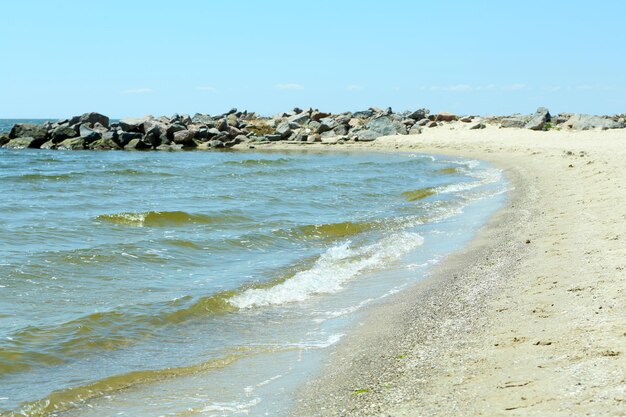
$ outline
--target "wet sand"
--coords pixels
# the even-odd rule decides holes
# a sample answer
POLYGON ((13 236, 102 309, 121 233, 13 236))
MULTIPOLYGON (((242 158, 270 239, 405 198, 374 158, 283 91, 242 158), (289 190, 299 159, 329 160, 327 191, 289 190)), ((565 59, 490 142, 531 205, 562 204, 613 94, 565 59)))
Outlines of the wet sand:
POLYGON ((385 137, 369 143, 326 145, 264 145, 268 148, 393 150, 463 156, 487 160, 504 169, 514 188, 507 203, 480 232, 467 248, 450 256, 416 286, 367 311, 358 327, 334 348, 321 377, 305 386, 294 416, 403 416, 626 415, 626 130, 573 132, 500 129, 490 126, 482 130, 470 130, 460 123, 425 130, 422 135, 385 137))

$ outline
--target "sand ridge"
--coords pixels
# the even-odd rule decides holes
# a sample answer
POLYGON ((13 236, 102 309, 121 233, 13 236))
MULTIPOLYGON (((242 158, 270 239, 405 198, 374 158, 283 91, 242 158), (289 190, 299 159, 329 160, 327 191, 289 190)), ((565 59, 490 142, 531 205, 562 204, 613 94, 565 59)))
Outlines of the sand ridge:
POLYGON ((422 284, 369 311, 361 326, 335 348, 323 376, 307 386, 293 415, 415 416, 520 415, 555 416, 586 415, 626 416, 626 195, 626 134, 625 130, 576 132, 560 131, 537 132, 519 129, 500 129, 490 126, 482 130, 469 130, 461 124, 425 130, 422 135, 382 137, 373 142, 330 146, 308 145, 307 149, 358 149, 406 151, 465 156, 488 160, 503 168, 515 187, 507 204, 480 233, 468 248, 447 258, 422 284))

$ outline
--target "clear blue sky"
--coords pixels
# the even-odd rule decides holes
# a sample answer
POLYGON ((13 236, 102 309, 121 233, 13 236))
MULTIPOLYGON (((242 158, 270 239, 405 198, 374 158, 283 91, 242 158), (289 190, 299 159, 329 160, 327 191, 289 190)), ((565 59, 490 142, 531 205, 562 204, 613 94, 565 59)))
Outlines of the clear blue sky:
POLYGON ((336 111, 388 106, 398 110, 426 107, 434 111, 480 114, 530 113, 543 104, 553 112, 626 113, 626 3, 620 0, 572 1, 368 1, 202 1, 116 0, 103 2, 34 0, 4 1, 0 7, 0 46, 4 58, 0 66, 0 118, 27 117, 64 117, 95 110, 114 117, 187 113, 219 113, 234 107, 272 114, 297 106, 336 111))

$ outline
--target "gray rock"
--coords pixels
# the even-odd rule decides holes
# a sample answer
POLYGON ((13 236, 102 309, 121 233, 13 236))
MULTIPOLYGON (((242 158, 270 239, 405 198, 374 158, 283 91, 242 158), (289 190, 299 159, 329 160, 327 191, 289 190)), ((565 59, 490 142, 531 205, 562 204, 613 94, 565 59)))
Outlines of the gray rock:
POLYGON ((370 118, 374 116, 374 111, 371 109, 367 109, 369 110, 358 111, 352 114, 354 115, 351 115, 355 118, 370 118))
POLYGON ((223 148, 225 147, 224 142, 217 140, 212 140, 206 143, 212 148, 223 148))
POLYGON ((409 114, 407 117, 416 121, 418 121, 427 118, 429 111, 426 109, 421 108, 409 114))
POLYGON ((218 129, 214 128, 209 128, 207 131, 207 133, 209 137, 213 137, 219 135, 221 133, 218 129))
POLYGON ((103 138, 97 140, 88 145, 89 149, 96 150, 119 150, 122 148, 111 138, 107 138, 103 137, 103 138))
POLYGON ((194 144, 193 140, 195 137, 196 132, 191 130, 183 130, 181 131, 175 132, 173 136, 173 142, 177 144, 180 144, 184 146, 193 146, 194 144))
POLYGON ((143 124, 142 131, 146 134, 153 132, 156 134, 158 130, 158 137, 166 137, 168 132, 168 124, 164 123, 160 120, 156 119, 148 119, 143 124))
POLYGON ((289 123, 295 123, 301 126, 307 124, 311 119, 308 112, 301 112, 295 114, 291 116, 287 119, 289 123))
POLYGON ((486 127, 486 125, 482 123, 477 123, 469 128, 470 130, 474 130, 485 129, 486 127))
POLYGON ((95 123, 99 123, 104 126, 108 128, 109 126, 109 118, 101 114, 94 112, 86 113, 79 116, 75 116, 69 120, 69 125, 75 125, 81 123, 88 124, 92 127, 95 123))
POLYGON ((151 131, 144 135, 143 136, 142 141, 146 143, 150 144, 151 147, 154 148, 158 147, 162 142, 161 138, 158 132, 159 131, 151 131))
POLYGON ((176 123, 172 124, 167 127, 166 136, 171 140, 173 140, 174 134, 177 132, 181 131, 186 130, 185 126, 179 123, 176 123))
POLYGON ((39 148, 46 141, 42 142, 40 141, 42 140, 31 137, 21 137, 12 139, 2 147, 4 148, 11 149, 39 148))
POLYGON ((234 126, 228 126, 228 128, 226 132, 231 139, 243 134, 243 132, 238 128, 234 126))
POLYGON ((9 136, 9 134, 5 133, 1 134, 0 135, 0 147, 4 146, 6 144, 11 140, 9 136))
POLYGON ((278 134, 269 134, 264 136, 266 140, 271 141, 279 141, 283 139, 282 135, 278 134))
POLYGON ((195 124, 214 125, 214 122, 211 116, 203 114, 197 113, 192 117, 192 122, 195 124))
POLYGON ((219 120, 216 126, 216 128, 220 131, 226 131, 228 128, 228 123, 225 117, 224 119, 219 120))
POLYGON ((138 138, 134 138, 136 139, 133 139, 124 146, 125 151, 126 150, 145 150, 150 149, 150 145, 144 142, 140 139, 138 138))
POLYGON ((522 128, 524 127, 526 123, 524 119, 522 117, 518 116, 514 116, 512 117, 508 117, 501 119, 500 123, 500 127, 503 128, 522 128))
MULTIPOLYGON (((93 129, 88 127, 89 126, 85 124, 81 124, 79 130, 80 136, 86 143, 90 143, 101 138, 102 137, 101 133, 93 129)), ((65 141, 61 142, 62 143, 65 141)))
POLYGON ((361 141, 372 141, 376 139, 382 135, 375 131, 371 130, 362 130, 358 132, 357 131, 357 135, 356 140, 361 141))
MULTIPOLYGON (((376 133, 380 136, 393 135, 397 134, 397 127, 394 123, 389 117, 385 116, 381 116, 373 119, 369 121, 365 124, 365 129, 376 133)), ((360 136, 358 140, 362 140, 360 136)))
POLYGON ((464 123, 468 123, 472 122, 473 118, 472 116, 466 116, 459 119, 459 120, 464 123))
POLYGON ((51 139, 54 144, 59 143, 66 139, 71 138, 78 136, 77 128, 65 125, 61 125, 53 129, 50 134, 51 139))
POLYGON ((325 132, 333 130, 334 128, 338 126, 338 124, 333 118, 329 117, 324 117, 326 118, 321 118, 319 121, 320 124, 316 132, 321 134, 325 132))
POLYGON ((418 120, 416 123, 417 126, 425 126, 430 123, 430 120, 428 118, 425 118, 418 120))
POLYGON ((291 135, 292 131, 290 127, 288 122, 283 122, 278 125, 276 129, 276 135, 280 135, 281 139, 285 139, 289 137, 291 135))
POLYGON ((408 133, 411 135, 421 134, 422 132, 422 127, 418 126, 412 126, 408 133))
POLYGON ((56 148, 59 150, 80 150, 85 149, 86 144, 86 140, 82 137, 78 137, 76 138, 72 138, 66 139, 58 144, 57 144, 56 148))
POLYGON ((121 146, 125 148, 127 144, 134 140, 141 140, 143 136, 141 133, 135 132, 122 132, 118 134, 118 141, 121 146))
POLYGON ((50 150, 56 149, 56 142, 55 144, 52 140, 48 140, 48 141, 41 145, 39 149, 50 150))
POLYGON ((624 128, 624 123, 620 123, 616 121, 602 117, 583 114, 574 114, 568 121, 563 124, 564 127, 570 128, 576 130, 592 130, 597 129, 602 130, 624 128))
POLYGON ((343 136, 348 134, 348 127, 345 125, 342 124, 337 126, 333 129, 333 133, 338 136, 343 136))
POLYGON ((408 118, 406 119, 404 119, 400 122, 409 128, 416 124, 416 120, 408 118))
POLYGON ((523 126, 528 129, 537 131, 539 130, 543 130, 547 122, 549 122, 551 117, 549 112, 547 108, 539 107, 531 119, 523 126))
POLYGON ((119 126, 122 130, 126 132, 130 132, 145 133, 143 129, 144 127, 144 123, 150 118, 124 118, 119 121, 119 126))
POLYGON ((38 147, 42 144, 47 141, 47 127, 33 124, 20 123, 13 126, 9 135, 10 139, 21 138, 34 138, 36 146, 33 147, 38 147))
POLYGON ((318 122, 322 119, 330 116, 330 113, 322 112, 316 110, 311 113, 311 119, 318 122))

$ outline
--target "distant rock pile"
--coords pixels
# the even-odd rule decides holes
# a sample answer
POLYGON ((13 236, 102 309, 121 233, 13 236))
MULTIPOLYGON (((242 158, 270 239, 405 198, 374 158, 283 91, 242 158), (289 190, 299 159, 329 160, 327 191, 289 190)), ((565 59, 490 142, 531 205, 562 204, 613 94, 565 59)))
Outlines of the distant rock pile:
POLYGON ((73 150, 87 149, 100 150, 122 149, 127 150, 164 150, 228 148, 240 143, 258 143, 278 141, 309 143, 321 142, 331 144, 352 141, 372 141, 382 136, 416 134, 422 133, 422 129, 457 123, 472 123, 468 129, 483 129, 489 124, 505 128, 523 128, 535 130, 566 129, 580 130, 625 128, 624 118, 573 114, 560 114, 552 117, 547 109, 540 107, 534 115, 481 118, 474 116, 461 117, 450 113, 431 114, 427 109, 395 113, 389 108, 385 110, 374 108, 361 111, 332 114, 313 109, 305 110, 295 108, 290 112, 268 117, 234 109, 221 115, 211 116, 206 114, 165 116, 122 119, 113 124, 108 117, 98 113, 88 113, 68 119, 42 125, 26 124, 15 124, 9 134, 0 134, 0 146, 13 149, 26 148, 73 150))

